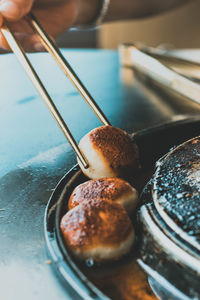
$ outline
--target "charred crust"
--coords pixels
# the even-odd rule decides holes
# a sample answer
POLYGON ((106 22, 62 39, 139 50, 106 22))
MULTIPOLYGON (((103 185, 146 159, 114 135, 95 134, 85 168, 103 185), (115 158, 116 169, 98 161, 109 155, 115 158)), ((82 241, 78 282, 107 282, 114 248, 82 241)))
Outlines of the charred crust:
POLYGON ((104 161, 107 162, 111 169, 118 170, 124 167, 128 166, 129 168, 132 166, 139 166, 139 153, 137 145, 133 141, 130 135, 126 132, 121 129, 109 125, 107 126, 102 126, 97 128, 93 130, 89 133, 89 139, 94 148, 101 156, 104 161))
POLYGON ((96 246, 116 246, 126 240, 133 230, 131 221, 123 207, 117 203, 113 203, 104 199, 102 200, 93 199, 86 201, 68 212, 63 217, 60 224, 60 228, 63 235, 65 241, 68 246, 72 248, 83 249, 90 249, 96 246))
POLYGON ((69 200, 68 205, 69 209, 71 209, 86 200, 95 199, 100 199, 104 198, 108 200, 114 201, 120 197, 122 196, 133 192, 133 188, 129 183, 122 179, 118 178, 102 178, 100 179, 90 180, 84 183, 83 183, 76 187, 69 200))

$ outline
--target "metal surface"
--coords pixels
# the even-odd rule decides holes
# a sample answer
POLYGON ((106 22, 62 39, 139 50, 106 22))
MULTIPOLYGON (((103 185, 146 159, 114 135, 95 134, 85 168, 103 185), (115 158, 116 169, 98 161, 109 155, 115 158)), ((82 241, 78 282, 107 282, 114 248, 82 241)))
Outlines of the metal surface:
MULTIPOLYGON (((149 47, 143 44, 137 43, 136 42, 135 46, 140 50, 145 53, 151 56, 168 64, 171 64, 189 67, 196 67, 200 68, 200 64, 197 60, 196 62, 191 60, 192 59, 185 59, 181 57, 172 55, 173 51, 170 51, 170 49, 164 49, 149 47)), ((131 44, 127 44, 127 46, 131 46, 131 45, 131 44)), ((135 45, 133 43, 132 46, 134 46, 135 45)))
MULTIPOLYGON (((1 241, 0 246, 0 275, 1 285, 0 298, 8 300, 41 300, 46 299, 53 300, 80 299, 72 289, 57 278, 50 268, 50 262, 45 250, 44 233, 43 224, 45 207, 50 196, 58 181, 75 163, 75 157, 73 152, 54 122, 13 55, 9 54, 0 56, 0 70, 2 74, 0 84, 0 139, 1 143, 0 152, 0 209, 6 209, 0 212, 1 241)), ((114 126, 119 127, 131 132, 167 121, 180 118, 187 114, 199 115, 199 107, 184 99, 172 97, 158 89, 154 91, 137 81, 131 70, 119 70, 118 55, 115 51, 62 51, 63 55, 68 57, 80 77, 96 99, 101 99, 100 105, 114 126), (94 80, 94 74, 98 81, 94 80)), ((47 54, 30 54, 29 58, 47 85, 49 92, 55 97, 57 106, 77 137, 79 139, 90 130, 100 124, 86 104, 80 100, 80 96, 66 80, 62 73, 57 72, 57 68, 47 54), (48 74, 48 81, 44 80, 48 74)))
POLYGON ((158 299, 167 300, 171 299, 176 300, 191 300, 190 298, 186 296, 178 290, 166 280, 153 270, 146 265, 140 261, 139 263, 142 268, 148 273, 150 274, 150 272, 152 276, 153 277, 149 276, 148 280, 151 287, 158 299))
POLYGON ((163 64, 156 59, 139 50, 134 46, 121 45, 120 49, 121 57, 121 61, 122 65, 126 66, 131 67, 139 72, 143 75, 151 79, 167 89, 171 90, 178 94, 186 97, 192 101, 196 102, 196 103, 200 104, 200 86, 196 83, 181 75, 176 72, 163 64))
POLYGON ((176 55, 175 51, 171 51, 170 49, 164 49, 149 47, 140 43, 136 43, 137 48, 144 52, 145 53, 157 59, 162 63, 173 70, 189 79, 199 83, 200 79, 200 61, 195 59, 195 57, 185 58, 180 56, 180 50, 178 56, 176 55))
POLYGON ((72 68, 60 51, 50 38, 36 18, 31 12, 29 19, 31 24, 33 28, 38 34, 40 39, 46 50, 50 52, 60 66, 64 73, 71 81, 82 96, 86 102, 94 112, 99 119, 103 125, 111 125, 109 121, 106 117, 103 112, 92 97, 86 88, 82 83, 79 78, 73 70, 72 68))
POLYGON ((13 52, 14 53, 24 69, 26 73, 31 80, 36 89, 43 100, 52 114, 56 121, 62 131, 75 152, 84 168, 88 168, 88 163, 84 155, 79 148, 74 138, 63 119, 50 96, 43 84, 26 55, 26 54, 22 47, 20 46, 11 30, 5 25, 1 30, 9 45, 13 52))

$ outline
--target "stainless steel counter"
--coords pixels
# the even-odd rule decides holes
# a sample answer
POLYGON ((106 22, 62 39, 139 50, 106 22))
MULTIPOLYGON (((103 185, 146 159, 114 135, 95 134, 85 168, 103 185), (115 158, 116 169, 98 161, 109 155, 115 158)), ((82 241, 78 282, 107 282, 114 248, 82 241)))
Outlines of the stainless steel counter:
MULTIPOLYGON (((0 56, 0 186, 0 218, 1 239, 0 246, 0 300, 21 300, 26 299, 33 300, 51 300, 78 299, 69 286, 63 286, 53 271, 46 255, 43 228, 43 222, 45 207, 52 191, 61 177, 72 167, 76 160, 74 155, 63 135, 44 104, 37 94, 14 56, 10 54, 0 56)), ((154 91, 141 83, 134 77, 131 70, 120 70, 117 52, 101 50, 77 50, 71 51, 63 50, 64 54, 114 126, 120 127, 131 132, 190 114, 199 114, 199 108, 182 99, 176 99, 159 90, 154 91)), ((60 71, 53 60, 46 54, 31 54, 30 58, 41 76, 60 111, 75 137, 77 141, 90 130, 100 124, 96 118, 73 87, 60 71)))

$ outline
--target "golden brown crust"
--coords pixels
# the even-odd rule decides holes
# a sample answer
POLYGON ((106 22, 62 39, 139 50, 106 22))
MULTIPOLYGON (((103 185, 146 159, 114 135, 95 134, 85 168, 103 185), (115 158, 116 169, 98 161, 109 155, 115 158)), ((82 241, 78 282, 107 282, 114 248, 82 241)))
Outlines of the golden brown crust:
POLYGON ((90 180, 84 183, 77 186, 70 197, 68 204, 69 209, 73 209, 72 208, 87 200, 94 199, 101 199, 103 198, 112 201, 114 201, 119 198, 123 195, 126 195, 133 192, 133 189, 129 183, 122 179, 118 178, 112 178, 114 177, 110 178, 105 178, 90 180))
POLYGON ((125 169, 125 173, 129 168, 139 165, 139 157, 138 148, 136 144, 132 140, 128 133, 127 133, 121 129, 112 126, 106 125, 108 126, 102 126, 97 128, 93 130, 89 133, 89 139, 93 147, 99 154, 105 162, 109 164, 109 167, 117 172, 120 177, 123 168, 125 169))
POLYGON ((125 210, 122 206, 116 203, 103 199, 101 200, 98 199, 89 200, 84 202, 66 213, 63 217, 60 224, 60 228, 64 238, 65 242, 71 250, 88 250, 100 246, 110 246, 112 247, 117 246, 127 239, 127 238, 133 231, 132 223, 125 210))

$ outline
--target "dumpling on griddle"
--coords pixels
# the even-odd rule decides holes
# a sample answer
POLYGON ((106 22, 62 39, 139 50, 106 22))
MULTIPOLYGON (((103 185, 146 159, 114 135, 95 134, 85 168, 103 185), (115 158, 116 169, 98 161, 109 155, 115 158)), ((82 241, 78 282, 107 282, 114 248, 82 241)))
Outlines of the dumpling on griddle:
POLYGON ((105 177, 120 177, 124 178, 128 176, 128 175, 137 171, 139 166, 139 158, 137 145, 134 143, 128 133, 127 133, 121 129, 109 125, 105 125, 94 129, 84 136, 81 140, 79 144, 80 149, 84 154, 89 164, 89 168, 85 169, 78 160, 80 166, 84 174, 88 177, 92 179, 100 178, 105 177))
POLYGON ((123 255, 129 252, 130 249, 133 244, 135 235, 131 221, 125 209, 120 205, 104 199, 101 200, 97 199, 93 199, 84 202, 67 212, 61 220, 60 227, 64 240, 68 248, 77 259, 82 260, 90 259, 94 261, 110 261, 118 259, 123 255))
POLYGON ((137 192, 135 188, 131 186, 128 182, 124 180, 119 178, 115 178, 111 177, 112 178, 103 178, 90 180, 79 185, 75 188, 70 197, 68 204, 68 208, 71 209, 76 206, 85 201, 93 199, 105 199, 120 204, 125 208, 129 215, 134 211, 139 201, 137 192))

